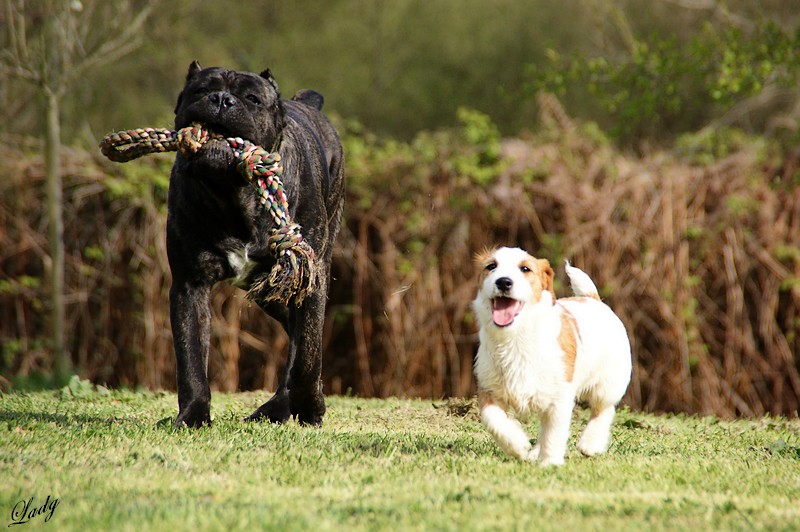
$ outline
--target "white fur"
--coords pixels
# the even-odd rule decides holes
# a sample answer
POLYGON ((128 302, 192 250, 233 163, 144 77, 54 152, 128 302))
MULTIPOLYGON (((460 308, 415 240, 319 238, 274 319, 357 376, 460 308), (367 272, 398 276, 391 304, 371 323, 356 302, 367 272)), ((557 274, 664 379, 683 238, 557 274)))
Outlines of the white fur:
POLYGON ((247 248, 244 246, 228 251, 228 262, 234 272, 234 277, 228 280, 233 286, 241 288, 248 288, 248 279, 256 263, 249 258, 247 248))
POLYGON ((631 375, 631 351, 625 327, 609 307, 599 301, 594 283, 584 272, 569 265, 567 270, 574 292, 582 297, 554 300, 550 291, 542 291, 537 276, 521 271, 521 263, 543 265, 553 275, 546 261, 538 261, 519 248, 502 248, 487 256, 494 269, 486 271, 473 305, 480 327, 480 344, 474 369, 478 384, 482 422, 500 446, 509 454, 521 460, 538 461, 542 466, 563 464, 566 450, 572 413, 576 399, 588 402, 592 415, 576 447, 585 455, 592 456, 606 451, 610 442, 610 428, 617 404, 625 394, 631 375), (500 328, 493 322, 491 301, 501 293, 496 282, 500 277, 511 279, 513 286, 505 295, 523 302, 522 308, 511 324, 500 328), (565 314, 578 327, 574 334, 576 349, 574 372, 571 381, 567 381, 568 369, 559 339, 565 314), (537 444, 532 446, 527 435, 518 422, 506 414, 510 409, 523 420, 535 413, 541 417, 541 428, 537 444))
POLYGON ((594 297, 598 295, 598 291, 594 283, 586 273, 579 269, 570 265, 569 261, 566 261, 565 265, 565 269, 570 281, 571 287, 575 296, 579 296, 594 297))

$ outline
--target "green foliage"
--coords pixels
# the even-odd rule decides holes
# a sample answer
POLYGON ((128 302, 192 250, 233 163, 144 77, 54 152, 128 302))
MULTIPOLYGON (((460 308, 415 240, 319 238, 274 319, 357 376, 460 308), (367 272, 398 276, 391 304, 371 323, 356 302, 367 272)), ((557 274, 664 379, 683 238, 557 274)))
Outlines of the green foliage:
POLYGON ((762 137, 751 135, 738 128, 706 128, 696 132, 685 133, 677 137, 674 150, 676 154, 697 165, 709 165, 749 147, 755 147, 766 154, 770 147, 767 141, 762 137))
MULTIPOLYGON (((536 128, 536 106, 529 94, 542 89, 565 95, 571 115, 598 122, 617 140, 636 145, 640 140, 668 140, 719 119, 749 97, 780 86, 786 110, 798 97, 798 38, 795 0, 775 0, 767 3, 738 0, 719 1, 719 7, 691 9, 662 0, 651 1, 645 10, 637 0, 564 0, 560 2, 504 0, 491 8, 491 17, 483 0, 399 0, 391 3, 366 0, 307 0, 299 4, 274 0, 239 0, 235 15, 227 4, 197 0, 173 0, 140 31, 141 48, 107 66, 89 71, 70 90, 63 102, 63 138, 94 145, 96 134, 127 127, 170 126, 177 97, 190 61, 258 72, 269 66, 287 98, 300 88, 315 88, 326 96, 325 110, 364 124, 372 131, 409 141, 421 131, 456 126, 458 109, 466 107, 486 113, 505 136, 536 128)), ((21 81, 0 76, 0 131, 27 134, 41 130, 42 117, 21 81)), ((77 12, 82 17, 90 17, 92 32, 125 25, 121 2, 90 2, 95 8, 77 12)), ((767 118, 780 115, 781 109, 767 108, 748 113, 748 125, 756 132, 764 131, 767 118)), ((32 31, 46 19, 38 6, 27 26, 32 31)), ((0 40, 7 43, 13 36, 0 24, 0 40)))
MULTIPOLYGON (((558 5, 545 2, 506 1, 488 17, 483 0, 402 0, 394 2, 374 2, 370 0, 309 0, 299 3, 276 0, 241 0, 234 11, 225 3, 196 0, 172 0, 168 7, 162 2, 141 35, 142 46, 133 53, 85 76, 64 101, 65 138, 76 139, 87 130, 102 133, 112 129, 149 125, 160 127, 171 124, 172 113, 190 61, 196 59, 206 66, 216 65, 257 72, 270 67, 287 99, 299 89, 312 87, 326 95, 325 109, 367 124, 371 130, 409 140, 420 130, 453 125, 457 108, 466 105, 491 112, 495 121, 505 125, 507 131, 526 126, 533 119, 532 108, 517 100, 525 62, 539 59, 546 42, 568 45, 581 34, 568 12, 580 9, 580 0, 566 0, 558 5), (541 28, 560 28, 548 36, 541 28)), ((4 91, 0 77, 0 102, 13 101, 14 118, 1 126, 17 133, 34 131, 40 122, 25 94, 10 87, 4 91)), ((0 24, 0 38, 6 36, 0 24)))
MULTIPOLYGON (((376 194, 388 194, 387 186, 396 199, 395 208, 409 218, 408 229, 413 232, 423 226, 417 198, 421 192, 429 191, 436 174, 443 169, 453 173, 459 185, 485 187, 495 179, 506 165, 500 154, 500 132, 487 114, 473 109, 461 108, 458 112, 459 127, 432 133, 423 130, 410 141, 405 141, 382 138, 370 132, 361 124, 353 120, 336 120, 341 132, 346 157, 348 190, 361 208, 367 208, 373 203, 376 194), (379 177, 374 173, 379 168, 383 175, 379 177)), ((458 208, 458 197, 451 195, 451 206, 458 208)), ((462 205, 465 210, 470 205, 462 205)))
POLYGON ((800 63, 796 51, 800 45, 800 29, 793 34, 783 30, 770 21, 758 24, 755 31, 747 33, 735 28, 720 29, 707 23, 704 30, 686 40, 670 37, 647 36, 636 40, 622 59, 614 60, 604 56, 590 57, 580 53, 563 54, 554 49, 548 51, 548 63, 544 65, 529 65, 530 91, 546 90, 565 96, 573 95, 570 101, 588 95, 599 106, 602 120, 616 139, 631 144, 645 138, 666 139, 680 133, 700 128, 732 105, 759 92, 768 84, 791 88, 800 78, 800 63))
POLYGON ((797 83, 800 64, 797 51, 800 47, 800 28, 793 34, 787 33, 774 23, 766 22, 758 25, 752 34, 747 35, 741 29, 735 28, 719 33, 714 32, 709 26, 706 30, 707 40, 697 44, 695 51, 713 61, 710 66, 711 76, 706 87, 712 98, 718 101, 730 104, 734 103, 742 96, 750 96, 762 90, 767 83, 775 83, 785 86, 791 86, 797 83))
POLYGON ((149 157, 129 163, 119 164, 114 167, 115 173, 107 176, 103 182, 106 192, 111 199, 121 199, 137 204, 145 203, 160 205, 166 210, 166 201, 169 185, 170 170, 174 159, 174 155, 159 155, 149 157))
MULTIPOLYGON (((0 396, 0 472, 5 482, 0 505, 9 511, 18 501, 32 497, 41 504, 48 495, 60 501, 49 523, 32 520, 29 526, 55 527, 61 530, 112 529, 238 530, 253 529, 312 530, 525 530, 561 528, 572 530, 635 530, 645 528, 708 529, 792 529, 800 518, 796 502, 800 496, 796 472, 800 462, 800 421, 769 417, 748 421, 727 422, 713 417, 655 416, 623 410, 617 416, 610 453, 589 460, 575 450, 575 441, 588 416, 578 409, 573 422, 566 466, 544 469, 507 458, 479 423, 474 401, 455 400, 445 403, 329 397, 325 424, 320 428, 242 422, 242 416, 264 400, 263 394, 215 394, 212 412, 214 426, 195 431, 171 428, 177 401, 174 394, 135 393, 123 389, 100 394, 78 379, 79 396, 50 392, 0 396)), ((538 421, 526 427, 536 435, 538 421)))
POLYGON ((485 187, 497 176, 502 166, 500 158, 500 134, 498 129, 492 122, 489 116, 478 111, 461 107, 457 114, 461 127, 461 136, 465 142, 466 150, 454 156, 453 164, 456 171, 467 176, 479 186, 485 187))
POLYGON ((27 275, 22 275, 18 277, 6 279, 0 279, 0 295, 10 295, 27 293, 29 291, 38 289, 41 285, 41 278, 27 275))
POLYGON ((74 399, 90 399, 99 396, 109 395, 110 393, 106 387, 92 384, 90 381, 82 379, 77 375, 72 375, 69 380, 68 384, 59 390, 59 397, 61 400, 74 399))
POLYGON ((787 245, 779 245, 774 248, 773 253, 775 257, 779 260, 789 262, 789 263, 800 264, 800 250, 797 246, 787 245))

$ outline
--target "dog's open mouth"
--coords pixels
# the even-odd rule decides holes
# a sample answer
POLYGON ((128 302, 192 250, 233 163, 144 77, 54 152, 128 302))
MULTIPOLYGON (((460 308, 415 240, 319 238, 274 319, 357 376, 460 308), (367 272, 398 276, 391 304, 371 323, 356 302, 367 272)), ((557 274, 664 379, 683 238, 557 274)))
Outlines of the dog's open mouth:
POLYGON ((493 322, 499 327, 505 327, 511 324, 522 309, 523 303, 520 301, 506 297, 496 297, 491 300, 492 314, 493 322))

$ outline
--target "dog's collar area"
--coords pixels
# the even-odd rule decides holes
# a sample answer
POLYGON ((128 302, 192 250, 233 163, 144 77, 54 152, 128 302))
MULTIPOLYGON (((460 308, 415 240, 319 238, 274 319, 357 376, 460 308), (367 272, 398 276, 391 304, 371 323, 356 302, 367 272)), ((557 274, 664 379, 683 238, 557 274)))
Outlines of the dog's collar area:
POLYGON ((508 297, 502 296, 493 298, 491 300, 492 319, 495 325, 499 327, 505 327, 511 325, 518 314, 520 313, 523 306, 523 302, 508 297))

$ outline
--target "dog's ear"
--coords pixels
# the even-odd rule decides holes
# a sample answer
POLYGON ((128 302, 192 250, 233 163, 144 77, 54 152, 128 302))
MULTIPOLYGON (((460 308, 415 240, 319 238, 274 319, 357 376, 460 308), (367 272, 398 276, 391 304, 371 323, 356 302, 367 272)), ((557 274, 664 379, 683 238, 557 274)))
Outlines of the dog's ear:
POLYGON ((324 99, 323 95, 313 90, 308 89, 304 89, 297 92, 292 98, 293 101, 301 102, 318 110, 322 110, 324 103, 324 99))
POLYGON ((196 74, 203 69, 200 63, 195 59, 190 65, 188 71, 186 79, 187 82, 196 74))
POLYGON ((272 74, 268 68, 260 73, 260 77, 261 77, 268 81, 278 94, 280 97, 280 92, 277 83, 272 74))
MULTIPOLYGON (((199 72, 203 69, 203 68, 197 60, 194 60, 189 66, 186 78, 186 84, 199 72)), ((176 115, 180 107, 183 99, 183 91, 180 92, 174 111, 176 115)))
POLYGON ((553 298, 554 303, 556 298, 554 288, 554 271, 547 259, 539 259, 538 261, 543 289, 549 291, 553 298))

